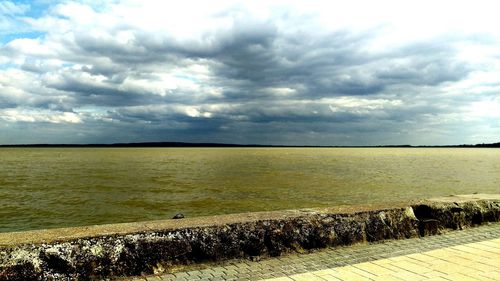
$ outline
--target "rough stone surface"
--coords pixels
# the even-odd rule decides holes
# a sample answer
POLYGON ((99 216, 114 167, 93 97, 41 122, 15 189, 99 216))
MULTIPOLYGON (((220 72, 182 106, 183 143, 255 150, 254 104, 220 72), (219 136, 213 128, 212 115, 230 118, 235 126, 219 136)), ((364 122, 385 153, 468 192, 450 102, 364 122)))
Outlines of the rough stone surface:
POLYGON ((419 221, 419 232, 421 236, 428 235, 438 234, 447 229, 451 229, 455 230, 482 224, 484 222, 495 222, 500 221, 500 198, 495 198, 491 195, 460 195, 458 196, 453 196, 433 199, 417 203, 412 206, 415 214, 419 221))
POLYGON ((281 211, 176 220, 107 226, 0 234, 0 280, 89 280, 125 276, 166 272, 176 266, 204 261, 216 261, 239 258, 257 259, 261 257, 278 256, 291 252, 302 252, 312 249, 389 239, 400 239, 440 233, 447 229, 460 229, 480 224, 487 221, 500 221, 500 195, 474 195, 442 198, 391 207, 367 206, 281 211))
POLYGON ((273 281, 284 280, 335 280, 339 279, 347 280, 492 280, 500 266, 499 256, 495 252, 495 247, 499 244, 492 241, 500 241, 500 223, 488 223, 479 227, 469 228, 462 231, 449 231, 441 235, 395 240, 386 240, 381 243, 361 243, 348 247, 334 247, 304 254, 291 254, 284 257, 265 259, 258 262, 252 262, 245 260, 232 260, 206 264, 201 268, 196 265, 182 268, 180 272, 119 279, 121 281, 150 281, 201 280, 220 281, 241 280, 254 281, 277 277, 281 278, 273 281), (360 274, 372 273, 369 278, 363 278, 360 274), (298 272, 306 274, 297 276, 298 272), (351 273, 348 275, 341 274, 347 272, 351 273), (411 273, 421 274, 416 276, 411 273))

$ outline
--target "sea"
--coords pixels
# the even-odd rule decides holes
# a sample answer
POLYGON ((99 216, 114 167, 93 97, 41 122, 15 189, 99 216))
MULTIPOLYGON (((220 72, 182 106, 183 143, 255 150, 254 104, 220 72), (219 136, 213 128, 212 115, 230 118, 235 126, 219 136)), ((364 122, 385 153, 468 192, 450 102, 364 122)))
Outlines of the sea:
POLYGON ((408 201, 455 194, 486 193, 500 193, 500 149, 490 148, 18 148, 12 148, 0 148, 0 232, 5 232, 138 221, 169 219, 178 213, 191 217, 233 213, 362 204, 391 204, 408 201))

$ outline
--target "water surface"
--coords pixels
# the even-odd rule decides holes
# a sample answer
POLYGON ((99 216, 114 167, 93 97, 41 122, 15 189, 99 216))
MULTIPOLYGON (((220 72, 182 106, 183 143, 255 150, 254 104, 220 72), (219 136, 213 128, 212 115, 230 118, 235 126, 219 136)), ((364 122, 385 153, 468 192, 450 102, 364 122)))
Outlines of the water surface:
POLYGON ((500 149, 452 149, 381 148, 147 148, 0 148, 0 232, 34 229, 171 218, 175 213, 182 212, 188 217, 229 213, 338 205, 343 204, 386 203, 454 194, 479 192, 486 193, 498 193, 500 184, 500 149))

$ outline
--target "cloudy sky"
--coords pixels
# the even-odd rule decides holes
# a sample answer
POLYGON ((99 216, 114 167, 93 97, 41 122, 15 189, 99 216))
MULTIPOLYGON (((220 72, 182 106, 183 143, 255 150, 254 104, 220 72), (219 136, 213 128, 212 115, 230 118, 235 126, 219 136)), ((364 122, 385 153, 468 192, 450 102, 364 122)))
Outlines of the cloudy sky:
POLYGON ((29 143, 95 143, 167 141, 316 145, 445 144, 500 142, 500 5, 493 1, 195 1, 95 0, 67 1, 0 1, 0 144, 29 143))

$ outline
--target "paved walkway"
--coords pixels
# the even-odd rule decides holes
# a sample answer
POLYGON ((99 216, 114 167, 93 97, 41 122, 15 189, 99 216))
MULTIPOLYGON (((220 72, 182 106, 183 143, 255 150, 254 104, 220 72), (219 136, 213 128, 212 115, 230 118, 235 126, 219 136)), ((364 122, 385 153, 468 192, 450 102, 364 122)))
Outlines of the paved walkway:
POLYGON ((164 275, 140 277, 129 280, 233 280, 253 280, 270 279, 274 281, 309 280, 500 280, 500 223, 497 223, 459 231, 453 231, 444 235, 402 240, 394 240, 371 244, 361 244, 348 247, 321 250, 308 254, 298 254, 268 259, 256 262, 248 261, 231 261, 216 265, 203 265, 196 268, 187 268, 183 271, 164 275))
POLYGON ((273 281, 328 280, 437 280, 500 280, 500 239, 494 239, 481 242, 472 243, 419 253, 355 264, 347 266, 339 267, 276 278, 268 279, 273 281))

